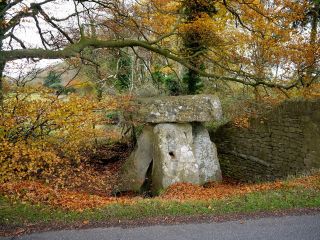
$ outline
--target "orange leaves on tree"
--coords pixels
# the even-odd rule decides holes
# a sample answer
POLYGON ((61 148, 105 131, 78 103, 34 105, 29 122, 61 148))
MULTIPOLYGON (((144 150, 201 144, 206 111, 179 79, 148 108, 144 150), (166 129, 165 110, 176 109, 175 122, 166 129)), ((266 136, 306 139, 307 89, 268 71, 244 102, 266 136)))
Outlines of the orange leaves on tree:
POLYGON ((216 26, 216 22, 212 21, 214 20, 207 14, 203 13, 196 17, 194 21, 185 23, 181 25, 180 30, 180 31, 182 35, 186 35, 188 39, 193 37, 189 36, 194 34, 194 39, 197 39, 198 42, 204 45, 209 46, 213 46, 218 45, 222 42, 221 38, 217 35, 216 26))
POLYGON ((103 109, 104 111, 124 108, 129 108, 130 97, 125 96, 120 99, 106 99, 98 103, 94 98, 86 97, 82 97, 72 94, 65 97, 58 97, 50 90, 43 88, 36 89, 26 87, 24 88, 18 88, 7 94, 4 103, 4 110, 1 114, 0 123, 0 182, 4 182, 14 180, 37 178, 47 178, 52 175, 57 174, 57 170, 64 171, 59 165, 63 165, 76 167, 84 159, 82 153, 94 147, 95 139, 101 137, 108 138, 109 133, 100 128, 94 127, 100 124, 105 124, 105 115, 96 113, 97 109, 103 109))

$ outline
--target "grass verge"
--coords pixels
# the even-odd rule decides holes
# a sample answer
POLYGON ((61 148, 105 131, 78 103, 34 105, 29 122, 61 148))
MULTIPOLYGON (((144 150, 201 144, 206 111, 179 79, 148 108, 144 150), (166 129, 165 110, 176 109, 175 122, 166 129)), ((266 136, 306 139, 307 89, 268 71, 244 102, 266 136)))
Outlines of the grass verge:
POLYGON ((235 196, 225 199, 200 201, 202 200, 184 201, 180 201, 153 199, 145 199, 129 204, 112 204, 99 209, 80 211, 70 211, 58 209, 43 205, 32 205, 20 201, 12 202, 3 196, 0 196, 0 225, 4 229, 11 229, 27 227, 31 225, 72 224, 79 222, 102 222, 118 220, 134 220, 152 217, 171 216, 210 215, 221 215, 235 213, 245 213, 265 211, 285 210, 299 208, 307 208, 320 207, 320 189, 297 187, 296 188, 262 191, 250 193, 240 196, 235 196))

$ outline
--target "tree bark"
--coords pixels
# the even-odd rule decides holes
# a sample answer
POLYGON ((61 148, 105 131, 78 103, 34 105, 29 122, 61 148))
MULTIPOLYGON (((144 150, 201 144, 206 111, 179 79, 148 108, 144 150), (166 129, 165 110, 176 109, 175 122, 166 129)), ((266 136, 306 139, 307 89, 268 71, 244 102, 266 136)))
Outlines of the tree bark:
MULTIPOLYGON (((319 14, 320 8, 320 4, 317 3, 316 2, 313 10, 312 8, 311 32, 310 30, 310 45, 314 50, 316 47, 318 30, 319 14)), ((312 84, 313 80, 313 73, 315 72, 316 54, 314 53, 312 61, 310 65, 307 70, 307 82, 307 86, 309 86, 312 84)))
POLYGON ((5 65, 5 62, 4 61, 0 61, 0 109, 1 111, 3 107, 4 95, 4 78, 3 74, 5 65))
MULTIPOLYGON (((6 60, 2 58, 1 57, 1 52, 0 54, 0 108, 1 112, 3 108, 4 96, 4 74, 3 74, 6 62, 6 60)), ((5 34, 5 30, 3 26, 3 24, 5 21, 4 14, 0 14, 0 53, 3 49, 3 43, 5 34)), ((6 8, 8 4, 7 1, 2 1, 0 0, 0 13, 2 13, 6 8)))

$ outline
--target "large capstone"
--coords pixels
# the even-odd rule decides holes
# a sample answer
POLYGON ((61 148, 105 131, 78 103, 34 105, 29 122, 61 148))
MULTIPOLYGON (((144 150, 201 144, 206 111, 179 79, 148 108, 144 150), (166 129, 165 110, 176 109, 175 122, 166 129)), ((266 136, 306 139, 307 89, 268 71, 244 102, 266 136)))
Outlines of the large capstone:
POLYGON ((146 123, 177 123, 200 122, 206 122, 216 120, 220 120, 222 116, 221 104, 220 103, 219 98, 213 95, 191 95, 189 96, 172 96, 148 98, 141 98, 136 100, 135 107, 135 112, 133 116, 132 116, 135 121, 146 123))

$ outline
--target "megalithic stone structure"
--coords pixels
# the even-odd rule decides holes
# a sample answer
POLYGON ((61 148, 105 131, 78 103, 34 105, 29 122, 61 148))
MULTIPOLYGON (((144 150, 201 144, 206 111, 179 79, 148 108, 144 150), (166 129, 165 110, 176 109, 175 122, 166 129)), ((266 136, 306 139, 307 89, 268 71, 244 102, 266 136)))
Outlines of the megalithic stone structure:
POLYGON ((147 177, 151 177, 151 190, 155 194, 171 185, 175 183, 184 182, 196 184, 202 184, 214 181, 221 181, 221 172, 215 144, 211 142, 208 132, 202 123, 215 120, 220 120, 222 116, 222 111, 220 101, 216 96, 210 95, 193 95, 191 96, 176 96, 138 99, 135 114, 131 116, 134 120, 145 124, 141 134, 138 139, 135 149, 122 167, 117 188, 118 191, 140 191, 147 177), (147 176, 147 172, 152 165, 151 176, 147 176))

